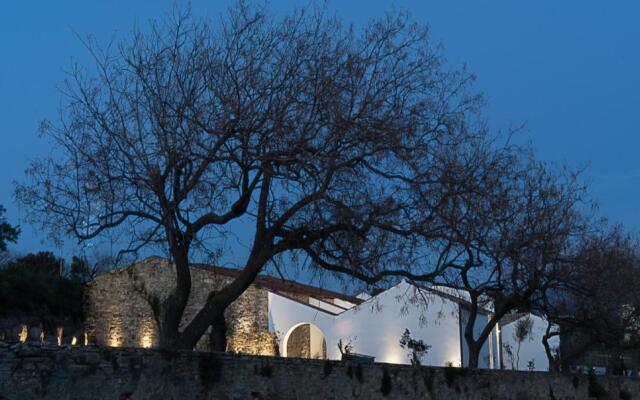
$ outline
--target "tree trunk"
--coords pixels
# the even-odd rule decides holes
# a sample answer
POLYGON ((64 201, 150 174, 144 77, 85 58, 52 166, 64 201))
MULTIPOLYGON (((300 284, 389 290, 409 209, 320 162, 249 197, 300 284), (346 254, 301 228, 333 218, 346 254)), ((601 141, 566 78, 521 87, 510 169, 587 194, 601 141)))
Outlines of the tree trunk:
POLYGON ((181 308, 177 301, 174 292, 161 304, 158 330, 159 328, 159 347, 165 349, 175 349, 180 340, 179 328, 180 320, 182 316, 182 312, 177 310, 181 308))
POLYGON ((477 308, 469 310, 469 315, 466 324, 464 332, 464 338, 467 345, 468 355, 467 368, 478 368, 480 351, 483 342, 474 339, 474 327, 477 316, 477 308))
POLYGON ((210 351, 222 352, 226 352, 226 321, 224 315, 220 315, 222 316, 216 318, 213 324, 211 325, 212 329, 210 335, 210 351))
MULTIPOLYGON (((160 304, 158 299, 151 299, 152 303, 152 308, 159 316, 159 348, 172 349, 178 348, 181 343, 179 329, 183 314, 190 295, 191 287, 191 278, 188 257, 188 247, 174 243, 171 250, 176 271, 176 286, 169 296, 160 304)), ((197 340, 186 349, 190 349, 194 347, 197 340)))
POLYGON ((474 330, 475 324, 478 314, 478 308, 477 295, 469 291, 471 299, 471 306, 468 310, 468 317, 466 321, 466 325, 464 331, 464 337, 468 350, 468 358, 467 367, 472 368, 478 368, 479 360, 479 354, 482 343, 474 339, 474 330))
POLYGON ((240 296, 253 282, 271 256, 271 248, 268 242, 256 241, 249 257, 249 260, 240 274, 236 279, 208 299, 205 304, 186 327, 180 336, 180 341, 178 346, 183 349, 188 349, 193 347, 206 331, 208 327, 213 324, 218 316, 223 315, 228 306, 240 296))
POLYGON ((549 322, 546 331, 542 338, 542 341, 548 361, 549 367, 550 372, 560 372, 560 364, 558 359, 554 356, 552 352, 548 341, 551 337, 556 335, 556 333, 551 332, 551 325, 549 322))
POLYGON ((170 349, 174 348, 178 342, 178 332, 173 330, 168 329, 161 325, 159 328, 158 343, 158 347, 162 349, 170 349))
POLYGON ((476 308, 469 311, 469 317, 464 332, 464 338, 467 345, 469 358, 468 363, 469 368, 479 368, 479 359, 482 347, 487 341, 491 333, 505 313, 506 311, 502 310, 488 318, 487 322, 476 339, 474 336, 474 325, 478 315, 477 306, 476 308))
POLYGON ((468 342, 467 341, 468 350, 468 354, 469 358, 467 367, 470 368, 478 368, 479 364, 479 359, 481 347, 481 344, 475 342, 472 344, 468 342))

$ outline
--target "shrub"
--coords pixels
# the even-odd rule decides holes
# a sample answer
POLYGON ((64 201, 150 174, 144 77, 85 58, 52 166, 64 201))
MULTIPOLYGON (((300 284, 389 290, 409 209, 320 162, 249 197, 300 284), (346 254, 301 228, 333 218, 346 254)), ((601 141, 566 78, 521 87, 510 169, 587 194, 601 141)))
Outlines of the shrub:
POLYGON ((0 269, 0 317, 25 316, 37 318, 44 323, 54 324, 77 323, 83 321, 83 285, 81 281, 56 274, 44 268, 30 268, 24 265, 19 260, 0 269))

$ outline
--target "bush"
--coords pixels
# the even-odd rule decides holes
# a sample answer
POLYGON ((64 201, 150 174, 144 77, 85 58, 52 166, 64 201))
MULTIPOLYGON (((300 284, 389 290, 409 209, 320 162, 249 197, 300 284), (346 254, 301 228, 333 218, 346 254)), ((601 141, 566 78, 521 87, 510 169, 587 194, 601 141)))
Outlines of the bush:
POLYGON ((82 304, 83 300, 83 283, 79 280, 54 274, 49 271, 30 268, 25 267, 19 260, 0 269, 0 317, 14 317, 27 316, 37 318, 44 323, 75 323, 83 320, 82 304))

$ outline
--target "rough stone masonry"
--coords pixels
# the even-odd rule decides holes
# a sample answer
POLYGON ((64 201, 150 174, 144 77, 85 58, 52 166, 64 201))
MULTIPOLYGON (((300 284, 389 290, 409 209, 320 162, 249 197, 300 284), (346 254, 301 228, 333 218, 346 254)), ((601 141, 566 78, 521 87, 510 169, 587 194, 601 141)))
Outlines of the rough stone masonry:
MULTIPOLYGON (((136 263, 100 276, 87 284, 84 308, 86 315, 86 331, 90 342, 105 346, 120 347, 139 347, 148 348, 157 346, 158 332, 153 310, 154 305, 159 305, 175 286, 176 276, 174 264, 159 257, 150 257, 136 263)), ((268 293, 273 292, 308 305, 310 297, 332 303, 335 298, 358 305, 362 300, 354 297, 298 283, 260 275, 249 288, 225 310, 227 351, 237 353, 256 355, 278 355, 279 350, 277 333, 269 331, 268 293)), ((183 328, 204 305, 208 297, 228 284, 238 275, 238 270, 194 263, 190 266, 192 285, 190 295, 179 328, 183 328)), ((205 334, 195 347, 199 350, 209 350, 209 335, 205 334)))
POLYGON ((0 400, 71 399, 119 400, 124 399, 159 400, 212 399, 221 400, 259 399, 289 400, 300 399, 465 399, 469 400, 488 399, 505 400, 640 399, 640 382, 634 379, 619 377, 604 377, 528 372, 519 372, 406 366, 383 364, 359 364, 345 362, 235 355, 227 353, 174 352, 146 349, 107 348, 94 346, 80 347, 60 347, 30 343, 25 344, 0 342, 0 400))
MULTIPOLYGON (((154 319, 152 304, 159 304, 171 291, 175 284, 175 268, 167 261, 157 257, 152 257, 138 263, 101 276, 88 284, 85 305, 87 330, 92 340, 101 345, 120 347, 154 347, 157 343, 157 326, 154 319)), ((275 355, 276 340, 268 330, 267 292, 252 284, 226 311, 228 351, 264 355, 275 355)), ((204 304, 209 295, 229 283, 230 278, 204 266, 196 266, 191 269, 192 281, 192 288, 189 300, 183 316, 181 326, 190 321, 204 304)), ((209 346, 209 337, 205 334, 198 344, 198 349, 207 350, 209 346)))

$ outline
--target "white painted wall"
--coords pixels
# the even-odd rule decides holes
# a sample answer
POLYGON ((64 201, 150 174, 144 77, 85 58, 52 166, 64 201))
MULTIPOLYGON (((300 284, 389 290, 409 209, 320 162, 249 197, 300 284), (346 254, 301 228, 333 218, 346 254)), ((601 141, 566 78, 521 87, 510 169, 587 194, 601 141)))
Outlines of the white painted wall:
MULTIPOLYGON (((415 287, 405 282, 401 283, 336 317, 337 321, 332 336, 336 341, 340 338, 358 337, 354 342, 354 352, 375 356, 377 362, 383 362, 405 364, 409 363, 408 351, 400 347, 399 341, 406 328, 414 339, 422 340, 432 347, 422 361, 424 365, 443 366, 449 362, 456 366, 460 365, 460 340, 458 322, 458 303, 425 292, 428 303, 426 310, 423 306, 412 304, 407 300, 416 298, 415 287)), ((328 355, 333 358, 339 358, 339 353, 335 345, 329 347, 328 355)))
MULTIPOLYGON (((547 371, 549 366, 547 357, 542 343, 542 339, 547 327, 547 321, 543 318, 529 313, 529 317, 533 322, 532 332, 529 338, 522 342, 520 349, 519 363, 515 368, 519 370, 528 370, 527 365, 528 361, 533 360, 535 364, 535 371, 547 371)), ((501 331, 503 348, 505 344, 510 344, 515 355, 518 344, 515 338, 515 329, 517 320, 501 327, 501 331)), ((512 368, 510 361, 503 349, 503 359, 505 368, 510 369, 512 368)), ((555 336, 549 340, 551 346, 555 347, 559 346, 559 337, 555 336)), ((524 316, 521 319, 528 317, 524 316)))
POLYGON ((310 323, 319 329, 324 334, 326 341, 328 354, 331 343, 327 333, 332 332, 335 324, 335 315, 309 306, 303 303, 270 292, 268 293, 269 313, 269 331, 278 333, 280 340, 280 347, 281 355, 286 357, 286 341, 290 333, 297 327, 305 323, 310 323))
MULTIPOLYGON (((461 366, 462 355, 459 319, 459 306, 456 302, 429 292, 421 291, 429 305, 412 303, 410 299, 424 299, 420 295, 416 296, 416 288, 404 281, 355 307, 336 315, 274 293, 269 293, 269 329, 280 334, 282 355, 286 356, 286 341, 291 331, 296 327, 304 323, 310 323, 321 331, 326 341, 328 359, 341 359, 337 344, 341 338, 345 343, 352 339, 353 352, 374 356, 378 362, 398 363, 405 364, 409 363, 408 350, 400 348, 399 341, 406 328, 414 339, 422 340, 432 347, 423 359, 424 365, 443 366, 449 363, 455 366, 461 366)), ((491 351, 488 342, 483 349, 483 354, 495 354, 495 350, 491 351)), ((327 304, 318 304, 323 309, 328 309, 327 304)))

